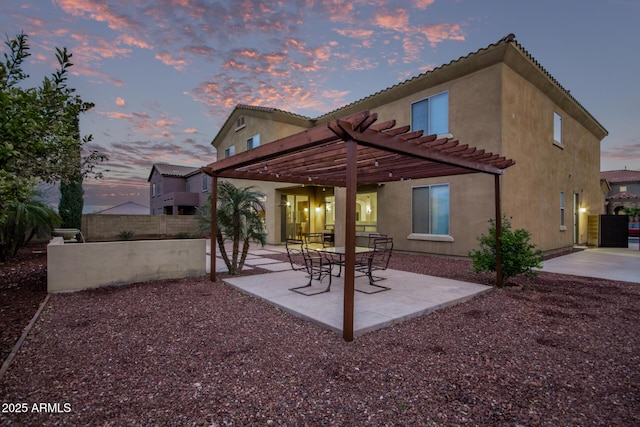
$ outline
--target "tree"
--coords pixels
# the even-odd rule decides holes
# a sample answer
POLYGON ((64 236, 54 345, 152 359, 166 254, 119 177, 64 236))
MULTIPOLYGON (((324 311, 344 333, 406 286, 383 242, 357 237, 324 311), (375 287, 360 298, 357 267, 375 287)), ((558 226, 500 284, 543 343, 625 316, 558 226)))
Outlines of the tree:
POLYGON ((640 207, 638 206, 628 206, 624 207, 624 213, 631 217, 631 220, 637 220, 640 215, 640 207))
POLYGON ((40 86, 29 88, 22 87, 29 75, 21 68, 25 60, 30 56, 28 38, 25 34, 19 34, 13 39, 7 39, 8 52, 4 53, 4 61, 0 61, 0 228, 4 229, 0 246, 10 246, 15 242, 25 242, 19 235, 8 236, 6 227, 12 226, 15 233, 24 228, 30 229, 29 224, 18 224, 14 221, 26 221, 29 217, 21 214, 21 206, 30 206, 34 196, 33 190, 39 181, 71 183, 77 175, 79 158, 81 176, 101 176, 95 170, 96 165, 107 158, 96 151, 92 151, 84 158, 79 157, 83 147, 92 139, 90 135, 80 138, 77 126, 79 115, 93 107, 92 103, 84 102, 79 96, 74 95, 75 89, 66 86, 72 55, 65 49, 56 48, 56 58, 60 67, 50 76, 44 78, 40 86))
MULTIPOLYGON (((250 242, 256 242, 264 245, 266 241, 264 224, 260 214, 265 209, 263 203, 264 194, 255 191, 255 187, 238 188, 229 182, 223 181, 218 184, 217 217, 217 231, 216 240, 220 249, 222 257, 231 275, 235 275, 242 271, 248 253, 250 242), (224 246, 226 240, 232 240, 232 253, 230 258, 224 246), (240 252, 240 243, 242 243, 242 249, 240 252)), ((211 197, 209 197, 208 206, 201 211, 201 227, 203 231, 210 230, 211 220, 210 211, 212 203, 211 197)))
MULTIPOLYGON (((80 153, 78 153, 78 157, 76 161, 77 170, 66 181, 62 181, 60 185, 60 193, 61 195, 58 209, 62 222, 62 227, 67 228, 73 228, 80 229, 82 225, 83 197, 83 193, 82 184, 83 180, 81 170, 80 153)), ((80 134, 78 120, 76 120, 76 131, 78 139, 80 134)))
MULTIPOLYGON (((532 268, 542 268, 541 263, 543 259, 542 253, 531 241, 531 235, 529 231, 522 229, 512 230, 510 220, 504 215, 502 219, 501 255, 503 276, 505 283, 512 277, 521 274, 531 277, 537 275, 537 271, 532 268)), ((489 235, 481 235, 478 239, 480 243, 480 249, 471 251, 469 255, 472 259, 473 271, 490 273, 496 271, 497 264, 496 259, 496 223, 494 219, 490 219, 489 235)))
POLYGON ((79 175, 67 182, 62 182, 60 185, 61 196, 58 211, 62 221, 61 226, 65 228, 75 228, 80 229, 82 224, 83 196, 82 181, 82 177, 79 175))

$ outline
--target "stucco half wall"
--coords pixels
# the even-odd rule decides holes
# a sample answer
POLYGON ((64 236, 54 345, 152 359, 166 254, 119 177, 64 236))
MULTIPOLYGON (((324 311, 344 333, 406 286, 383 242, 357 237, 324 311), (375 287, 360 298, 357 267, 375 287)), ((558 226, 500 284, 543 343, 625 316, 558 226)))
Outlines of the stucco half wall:
POLYGON ((117 285, 154 280, 206 276, 206 239, 190 239, 110 242, 75 244, 64 244, 61 238, 54 238, 47 247, 47 284, 48 292, 70 292, 110 285, 117 285))

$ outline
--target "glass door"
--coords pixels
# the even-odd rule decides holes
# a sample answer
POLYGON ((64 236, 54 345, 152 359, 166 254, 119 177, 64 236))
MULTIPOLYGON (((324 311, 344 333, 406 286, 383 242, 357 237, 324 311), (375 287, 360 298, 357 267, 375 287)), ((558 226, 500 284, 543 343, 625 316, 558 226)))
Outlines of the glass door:
POLYGON ((301 195, 283 195, 281 200, 282 202, 283 213, 282 220, 282 239, 283 241, 290 238, 295 239, 303 239, 303 237, 309 233, 309 221, 310 217, 309 208, 309 197, 301 195))

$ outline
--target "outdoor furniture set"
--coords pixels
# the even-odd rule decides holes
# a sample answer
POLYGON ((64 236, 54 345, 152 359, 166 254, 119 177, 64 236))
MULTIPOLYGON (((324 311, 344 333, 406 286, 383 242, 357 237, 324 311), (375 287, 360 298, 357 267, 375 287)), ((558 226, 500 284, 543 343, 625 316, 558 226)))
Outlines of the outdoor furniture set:
MULTIPOLYGON (((309 280, 307 284, 289 289, 295 292, 308 296, 329 292, 332 282, 332 277, 340 277, 344 265, 345 247, 327 246, 322 233, 315 233, 305 236, 305 240, 295 239, 286 239, 286 246, 287 254, 293 271, 305 271, 309 280), (314 280, 321 283, 327 276, 329 280, 327 287, 314 292, 309 292, 308 288, 312 286, 314 280), (338 273, 334 274, 334 267, 338 267, 338 273)), ((362 276, 367 276, 369 280, 369 285, 378 289, 374 291, 365 293, 375 293, 391 289, 375 283, 385 278, 372 274, 376 271, 386 270, 393 250, 393 239, 377 233, 369 236, 369 246, 356 246, 355 271, 362 276)))

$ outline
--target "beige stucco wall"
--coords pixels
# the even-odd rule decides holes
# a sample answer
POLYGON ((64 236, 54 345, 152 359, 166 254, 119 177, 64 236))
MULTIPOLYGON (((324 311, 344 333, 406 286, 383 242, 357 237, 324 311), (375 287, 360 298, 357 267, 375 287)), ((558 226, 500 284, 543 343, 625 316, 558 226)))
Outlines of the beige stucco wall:
POLYGON ((258 134, 260 135, 260 141, 261 145, 299 132, 306 129, 301 127, 291 124, 274 121, 268 113, 260 112, 250 112, 253 113, 244 115, 245 125, 237 130, 233 125, 230 130, 222 139, 218 147, 216 147, 218 158, 223 160, 225 150, 234 145, 236 154, 246 151, 248 139, 258 134))
MULTIPOLYGON (((320 118, 309 126, 365 110, 377 113, 380 121, 395 119, 398 126, 410 124, 411 103, 447 90, 449 94, 449 132, 462 143, 516 160, 516 165, 509 167, 501 178, 502 213, 512 218, 513 228, 525 228, 531 232, 535 244, 545 252, 571 247, 574 243, 574 217, 573 194, 580 196, 579 208, 587 210, 576 215, 579 226, 576 239, 577 244, 598 244, 588 240, 587 216, 602 213, 602 197, 599 180, 600 158, 600 139, 593 133, 605 135, 606 131, 573 100, 525 57, 507 47, 506 58, 497 58, 494 52, 485 51, 468 61, 457 62, 446 72, 435 73, 429 78, 421 78, 375 94, 349 106, 320 118), (563 116, 563 148, 553 145, 553 111, 563 116), (565 230, 560 227, 560 191, 565 193, 565 230)), ((494 193, 494 176, 476 173, 466 175, 390 183, 378 189, 378 231, 393 237, 396 249, 464 256, 477 246, 477 237, 487 232, 489 218, 495 218, 494 193), (411 186, 450 183, 450 221, 451 235, 447 242, 417 239, 411 235, 411 186)), ((270 243, 280 243, 279 187, 287 186, 268 183, 254 183, 267 193, 268 205, 275 216, 267 219, 270 243)), ((296 126, 277 134, 277 139, 304 129, 296 126)), ((220 147, 226 147, 235 137, 230 132, 220 147)), ((320 231, 321 221, 317 220, 315 231, 320 231)), ((265 137, 262 144, 273 141, 265 137)), ((344 212, 338 205, 335 212, 344 212)), ((266 129, 268 125, 254 122, 266 129)))
POLYGON ((202 276, 206 274, 206 239, 189 239, 69 244, 64 244, 61 238, 53 238, 47 249, 47 292, 69 292, 109 285, 116 285, 154 280, 202 276))
POLYGON ((82 230, 85 240, 92 241, 119 240, 118 234, 123 231, 134 231, 134 238, 156 238, 173 237, 180 233, 187 233, 193 237, 197 237, 201 234, 199 231, 199 220, 197 216, 187 215, 182 216, 174 215, 110 215, 89 214, 83 215, 82 222, 82 230))
POLYGON ((517 161, 516 165, 508 170, 503 179, 503 212, 513 217, 513 225, 517 228, 523 227, 532 232, 534 242, 546 252, 572 246, 574 242, 574 217, 573 194, 577 193, 580 198, 580 207, 586 208, 586 212, 578 214, 579 229, 576 243, 587 244, 587 216, 603 212, 599 178, 600 160, 599 140, 573 117, 521 76, 503 64, 503 103, 502 117, 503 141, 501 154, 517 161), (562 115, 563 147, 553 144, 554 111, 562 115), (565 230, 560 227, 560 191, 565 193, 565 230))

